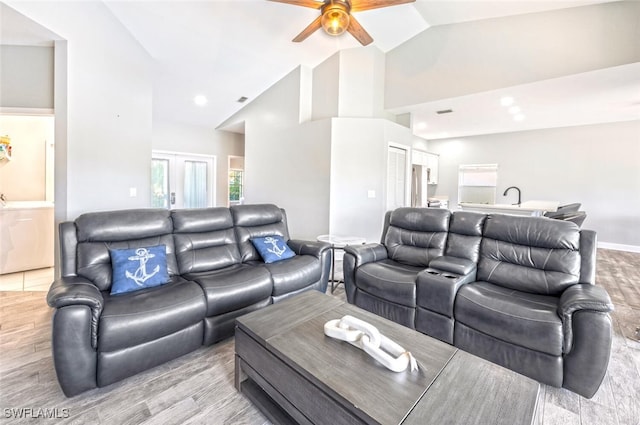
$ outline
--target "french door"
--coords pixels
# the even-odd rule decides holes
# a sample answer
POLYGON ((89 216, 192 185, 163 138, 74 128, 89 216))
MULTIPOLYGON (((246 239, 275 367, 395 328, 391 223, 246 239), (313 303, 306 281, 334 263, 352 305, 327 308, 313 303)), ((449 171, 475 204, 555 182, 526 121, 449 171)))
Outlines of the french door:
POLYGON ((153 151, 151 169, 151 207, 172 209, 185 208, 200 208, 214 206, 215 170, 215 156, 183 154, 153 151))

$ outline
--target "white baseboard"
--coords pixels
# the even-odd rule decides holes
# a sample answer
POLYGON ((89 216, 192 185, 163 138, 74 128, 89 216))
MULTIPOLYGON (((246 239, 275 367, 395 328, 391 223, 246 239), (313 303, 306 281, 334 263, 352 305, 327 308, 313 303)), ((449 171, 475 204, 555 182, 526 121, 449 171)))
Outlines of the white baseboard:
POLYGON ((597 247, 598 245, 598 248, 615 250, 622 251, 626 251, 631 252, 640 253, 640 246, 619 244, 603 242, 598 242, 597 247))

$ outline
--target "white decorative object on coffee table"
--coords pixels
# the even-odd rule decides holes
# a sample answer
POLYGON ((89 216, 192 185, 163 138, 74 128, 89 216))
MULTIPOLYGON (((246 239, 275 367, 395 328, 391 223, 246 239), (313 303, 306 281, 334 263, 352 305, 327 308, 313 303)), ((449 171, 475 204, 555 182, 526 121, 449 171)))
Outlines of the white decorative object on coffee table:
POLYGON ((327 336, 345 341, 361 349, 383 365, 394 372, 400 372, 405 371, 409 366, 411 371, 417 371, 418 367, 415 358, 401 346, 380 333, 378 329, 372 325, 362 320, 356 318, 349 315, 345 315, 340 319, 331 320, 325 323, 324 328, 324 332, 327 336))

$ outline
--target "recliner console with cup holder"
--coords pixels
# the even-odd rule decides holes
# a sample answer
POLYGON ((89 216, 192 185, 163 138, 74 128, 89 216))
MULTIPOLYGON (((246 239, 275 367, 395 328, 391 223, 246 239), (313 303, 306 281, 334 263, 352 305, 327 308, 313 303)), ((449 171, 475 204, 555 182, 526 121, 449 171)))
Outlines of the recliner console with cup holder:
POLYGON ((596 235, 593 231, 579 229, 574 223, 542 217, 529 217, 424 208, 400 208, 386 213, 381 243, 346 247, 344 259, 345 288, 348 302, 542 382, 557 387, 563 387, 589 398, 596 393, 606 373, 612 341, 611 300, 604 288, 595 285, 596 235))

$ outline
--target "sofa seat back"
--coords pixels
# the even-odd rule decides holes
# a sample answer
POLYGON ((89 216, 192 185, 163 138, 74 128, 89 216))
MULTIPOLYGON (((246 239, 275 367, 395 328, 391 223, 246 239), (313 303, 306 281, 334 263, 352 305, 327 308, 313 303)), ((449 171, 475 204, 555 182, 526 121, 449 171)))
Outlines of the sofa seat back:
POLYGON ((251 242, 251 238, 263 237, 277 235, 282 237, 286 241, 290 240, 287 225, 285 211, 274 205, 268 204, 254 204, 252 205, 237 205, 230 208, 231 213, 235 227, 237 241, 242 262, 257 261, 262 262, 262 258, 251 242))
MULTIPOLYGON (((127 249, 160 245, 166 245, 167 270, 170 276, 179 274, 175 253, 172 231, 173 227, 169 211, 164 209, 140 209, 104 212, 87 213, 80 216, 75 220, 76 234, 76 272, 78 276, 85 277, 93 283, 102 291, 107 291, 111 290, 112 274, 112 267, 109 249, 127 249)), ((74 249, 73 244, 67 244, 68 249, 74 249)), ((73 253, 62 253, 63 257, 73 253)))
POLYGON ((184 275, 221 269, 241 263, 240 253, 237 243, 231 214, 228 208, 205 208, 203 209, 190 209, 172 210, 171 215, 174 228, 174 237, 177 262, 180 274, 184 275))
POLYGON ((478 262, 484 225, 487 215, 480 213, 464 211, 455 211, 451 217, 449 227, 449 232, 446 243, 445 255, 449 257, 464 258, 476 263, 478 262))
POLYGON ((535 294, 559 296, 564 290, 580 281, 581 262, 580 249, 580 230, 574 223, 544 218, 503 215, 489 215, 485 223, 478 266, 477 279, 507 288, 535 294))
POLYGON ((432 259, 443 255, 447 238, 451 213, 448 209, 399 208, 387 213, 382 239, 382 244, 386 247, 389 258, 399 263, 419 267, 427 267, 432 259))

